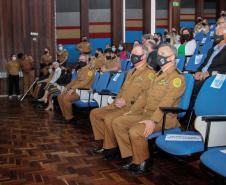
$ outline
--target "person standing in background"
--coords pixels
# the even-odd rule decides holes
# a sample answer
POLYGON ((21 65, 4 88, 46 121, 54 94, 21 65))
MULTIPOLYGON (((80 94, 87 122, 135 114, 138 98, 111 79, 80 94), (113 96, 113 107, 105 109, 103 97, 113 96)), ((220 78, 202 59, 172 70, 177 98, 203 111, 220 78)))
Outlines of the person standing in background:
POLYGON ((44 50, 44 54, 41 56, 40 67, 40 76, 45 76, 46 74, 46 70, 47 72, 50 66, 53 62, 53 58, 51 54, 50 53, 49 47, 48 49, 47 46, 44 50))
POLYGON ((25 55, 25 57, 23 53, 19 53, 17 56, 19 64, 20 64, 23 74, 23 86, 24 84, 23 88, 25 94, 27 90, 28 90, 32 83, 34 79, 34 64, 33 57, 29 55, 25 55))
POLYGON ((15 54, 12 54, 11 57, 6 66, 7 71, 8 75, 8 81, 9 99, 12 99, 13 91, 15 89, 17 97, 18 97, 19 100, 20 96, 19 81, 19 77, 20 65, 15 54))
POLYGON ((91 44, 89 42, 87 37, 83 36, 81 39, 81 41, 77 46, 78 51, 82 54, 90 54, 91 52, 91 44))

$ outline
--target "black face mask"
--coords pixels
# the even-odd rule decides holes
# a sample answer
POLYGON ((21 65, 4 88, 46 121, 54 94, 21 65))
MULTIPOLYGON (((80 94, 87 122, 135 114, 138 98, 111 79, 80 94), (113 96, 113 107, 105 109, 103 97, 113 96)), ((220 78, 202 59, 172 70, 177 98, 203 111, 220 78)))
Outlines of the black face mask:
POLYGON ((159 38, 154 38, 154 39, 157 44, 159 40, 157 39, 159 38))
POLYGON ((46 54, 50 53, 48 51, 44 51, 45 55, 46 54))
POLYGON ((206 23, 202 23, 203 26, 206 26, 206 23))
POLYGON ((107 61, 108 60, 111 60, 113 58, 110 56, 106 56, 107 61))
POLYGON ((224 17, 225 15, 226 17, 226 14, 224 13, 223 13, 220 15, 224 17))
POLYGON ((79 61, 79 68, 85 67, 87 65, 86 62, 83 61, 79 61))
POLYGON ((188 34, 182 34, 182 38, 186 41, 188 41, 190 37, 190 35, 188 34))
POLYGON ((165 37, 168 33, 167 31, 164 31, 164 32, 165 37))
POLYGON ((95 54, 96 59, 99 55, 98 53, 95 53, 95 54))
POLYGON ((136 55, 132 54, 131 57, 131 62, 134 66, 137 62, 138 64, 141 60, 142 62, 142 56, 144 55, 136 55))
POLYGON ((214 44, 216 45, 220 43, 220 42, 224 40, 224 36, 222 35, 215 35, 214 40, 214 44))
POLYGON ((167 60, 168 57, 163 57, 165 56, 158 55, 157 58, 157 64, 161 67, 167 64, 168 63, 170 62, 168 61, 167 60))
POLYGON ((165 42, 168 43, 170 43, 171 39, 170 38, 166 38, 165 42))

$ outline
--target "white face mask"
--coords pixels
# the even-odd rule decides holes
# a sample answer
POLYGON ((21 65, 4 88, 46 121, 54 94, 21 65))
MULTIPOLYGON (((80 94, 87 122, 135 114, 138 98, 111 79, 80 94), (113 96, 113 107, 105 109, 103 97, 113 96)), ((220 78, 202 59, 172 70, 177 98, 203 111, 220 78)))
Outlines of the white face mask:
POLYGON ((12 57, 12 60, 15 61, 17 59, 14 55, 14 57, 12 57))
POLYGON ((61 51, 63 50, 63 47, 60 47, 58 48, 60 52, 61 51))
POLYGON ((49 70, 49 73, 52 73, 52 68, 49 68, 48 72, 49 70))

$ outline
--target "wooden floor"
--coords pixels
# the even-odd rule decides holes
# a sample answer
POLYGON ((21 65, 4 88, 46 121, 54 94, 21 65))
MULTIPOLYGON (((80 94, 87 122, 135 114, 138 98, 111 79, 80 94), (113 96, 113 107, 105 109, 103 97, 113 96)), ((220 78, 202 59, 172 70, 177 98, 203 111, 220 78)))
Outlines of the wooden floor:
POLYGON ((199 162, 188 163, 170 158, 160 154, 155 154, 155 161, 152 170, 149 174, 138 176, 132 176, 129 172, 123 171, 119 169, 119 161, 114 161, 110 162, 102 160, 102 156, 94 154, 90 150, 94 145, 92 133, 88 123, 75 126, 71 125, 66 125, 61 121, 59 113, 49 114, 42 111, 38 111, 33 108, 30 103, 26 102, 19 104, 14 101, 9 102, 7 99, 0 99, 0 185, 34 184, 63 185, 130 185, 212 185, 213 181, 212 177, 208 175, 199 168, 199 162))

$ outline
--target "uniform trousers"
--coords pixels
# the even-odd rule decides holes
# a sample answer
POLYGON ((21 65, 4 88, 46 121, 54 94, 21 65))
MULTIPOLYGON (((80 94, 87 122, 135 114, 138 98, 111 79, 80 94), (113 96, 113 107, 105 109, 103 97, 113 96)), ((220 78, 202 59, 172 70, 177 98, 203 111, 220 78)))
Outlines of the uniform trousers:
MULTIPOLYGON (((149 153, 148 142, 147 138, 144 137, 145 124, 138 122, 146 120, 150 120, 150 116, 147 114, 138 114, 136 115, 128 115, 122 116, 114 120, 112 124, 113 130, 115 134, 120 150, 120 151, 122 158, 131 157, 132 155, 133 159, 133 163, 136 164, 140 164, 144 161, 149 158, 149 153)), ((157 123, 154 132, 157 131, 161 130, 161 125, 160 127, 157 123)))
POLYGON ((66 118, 64 119, 69 120, 73 118, 74 117, 73 114, 72 105, 73 101, 81 99, 80 98, 80 96, 76 93, 74 92, 70 95, 69 95, 66 93, 64 93, 57 97, 58 101, 58 102, 62 112, 62 115, 66 118))
POLYGON ((19 75, 9 75, 8 78, 8 90, 9 96, 13 95, 13 91, 15 90, 16 95, 20 95, 19 82, 19 75))
POLYGON ((125 113, 129 111, 129 109, 127 108, 118 108, 113 105, 110 105, 105 107, 94 109, 92 110, 90 114, 90 119, 94 135, 95 140, 103 140, 103 148, 108 149, 114 148, 119 146, 118 145, 113 131, 112 124, 113 120, 117 118, 125 113))

